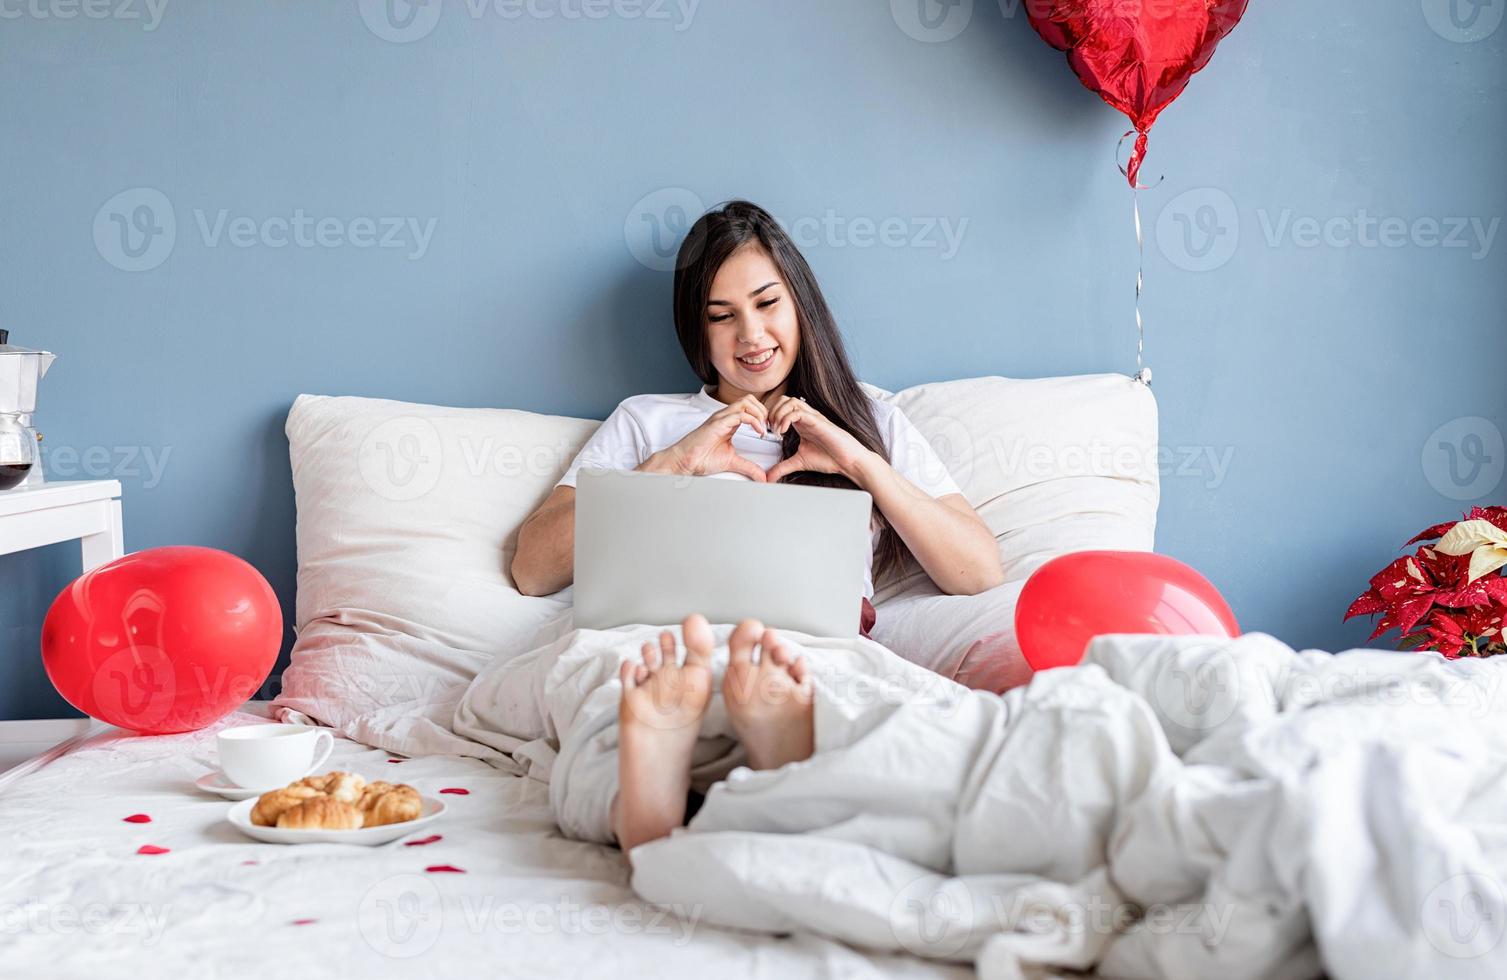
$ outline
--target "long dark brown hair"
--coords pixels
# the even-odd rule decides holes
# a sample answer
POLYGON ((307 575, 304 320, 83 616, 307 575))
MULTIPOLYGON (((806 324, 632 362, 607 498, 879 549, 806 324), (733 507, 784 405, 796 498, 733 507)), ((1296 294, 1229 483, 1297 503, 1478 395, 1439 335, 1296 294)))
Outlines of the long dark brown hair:
MULTIPOLYGON (((676 332, 692 369, 704 383, 715 385, 720 379, 710 357, 705 315, 713 281, 724 262, 738 250, 753 245, 761 247, 773 260, 788 288, 798 316, 800 342, 793 367, 786 381, 785 394, 801 398, 864 446, 888 460, 889 455, 875 419, 871 403, 850 365, 839 330, 811 267, 786 232, 767 211, 747 201, 736 200, 713 209, 695 221, 679 251, 674 278, 673 303, 676 332)), ((876 585, 883 574, 900 566, 910 551, 876 506, 874 510, 881 531, 876 550, 873 579, 876 585)), ((840 475, 804 471, 785 475, 779 482, 850 489, 858 489, 852 481, 840 475)), ((787 459, 797 452, 801 439, 793 427, 783 437, 782 456, 787 459)))

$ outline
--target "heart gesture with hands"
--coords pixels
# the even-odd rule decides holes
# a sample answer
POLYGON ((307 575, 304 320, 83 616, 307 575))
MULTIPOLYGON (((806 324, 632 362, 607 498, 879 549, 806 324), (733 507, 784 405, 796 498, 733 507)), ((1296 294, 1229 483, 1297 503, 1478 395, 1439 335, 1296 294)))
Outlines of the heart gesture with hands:
POLYGON ((737 453, 732 444, 734 434, 742 424, 747 423, 759 431, 765 431, 767 419, 766 407, 754 395, 749 394, 717 411, 698 427, 666 451, 671 471, 684 476, 710 476, 724 472, 738 473, 756 482, 768 482, 765 471, 753 462, 737 453))
POLYGON ((856 475, 862 458, 869 452, 853 435, 829 420, 802 398, 782 395, 766 401, 770 431, 783 435, 793 427, 800 437, 799 447, 793 455, 777 463, 766 472, 767 481, 773 483, 790 473, 806 471, 843 475, 858 482, 856 475))

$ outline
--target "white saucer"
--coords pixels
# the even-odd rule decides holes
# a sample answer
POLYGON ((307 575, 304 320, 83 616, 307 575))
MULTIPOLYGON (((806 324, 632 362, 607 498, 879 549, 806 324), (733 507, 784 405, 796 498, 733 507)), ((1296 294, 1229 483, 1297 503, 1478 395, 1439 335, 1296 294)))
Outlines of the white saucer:
POLYGON ((230 781, 221 770, 216 769, 209 772, 197 779, 194 784, 198 789, 218 795, 230 800, 238 801, 261 795, 265 791, 244 788, 230 781))
POLYGON ((226 818, 235 828, 250 837, 264 842, 283 844, 340 843, 373 846, 387 843, 409 834, 432 823, 443 814, 446 808, 442 801, 425 795, 422 799, 422 809, 420 817, 405 822, 351 830, 309 829, 291 829, 252 825, 250 815, 257 801, 246 799, 230 807, 226 818))

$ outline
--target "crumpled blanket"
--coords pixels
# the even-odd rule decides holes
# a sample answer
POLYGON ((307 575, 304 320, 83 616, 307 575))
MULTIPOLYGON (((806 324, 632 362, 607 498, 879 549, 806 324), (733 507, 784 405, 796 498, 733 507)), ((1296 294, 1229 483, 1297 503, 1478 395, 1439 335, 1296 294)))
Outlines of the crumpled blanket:
POLYGON ((775 932, 809 930, 860 946, 975 963, 982 978, 1038 977, 1051 969, 1092 969, 1115 977, 1501 977, 1507 968, 1507 659, 1450 662, 1428 654, 1295 652, 1268 636, 1229 640, 1113 636, 1094 642, 1082 666, 1045 672, 1002 698, 974 692, 929 703, 854 703, 819 687, 814 757, 774 772, 735 771, 718 783, 686 830, 633 851, 634 889, 653 902, 698 904, 713 922, 775 932))
MULTIPOLYGON (((745 769, 718 696, 704 722, 693 776, 708 798, 687 829, 633 851, 634 887, 652 902, 698 908, 712 923, 775 932, 808 930, 869 948, 975 963, 984 978, 1039 976, 1061 968, 1125 977, 1498 977, 1507 970, 1507 659, 1449 661, 1427 654, 1297 652, 1259 633, 1238 639, 1109 637, 1094 642, 1080 667, 1046 672, 1003 698, 962 688, 901 660, 876 642, 784 634, 809 659, 816 677, 815 756, 771 773, 745 769)), ((609 809, 616 790, 617 668, 660 628, 626 627, 607 631, 579 630, 478 676, 456 710, 455 731, 505 752, 533 777, 547 780, 556 817, 567 836, 610 842, 609 809)), ((719 686, 731 623, 713 627, 719 686)))

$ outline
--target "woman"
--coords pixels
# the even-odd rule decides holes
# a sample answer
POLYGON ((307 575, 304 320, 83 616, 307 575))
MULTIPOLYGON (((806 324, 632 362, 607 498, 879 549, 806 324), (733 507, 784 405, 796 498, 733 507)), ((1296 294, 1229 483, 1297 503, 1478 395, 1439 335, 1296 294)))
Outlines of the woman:
MULTIPOLYGON (((511 572, 521 593, 537 596, 556 592, 573 582, 574 482, 580 466, 864 489, 874 500, 874 536, 859 626, 863 636, 872 628, 875 553, 880 577, 912 555, 945 594, 972 595, 1000 585, 1004 578, 994 539, 925 440, 898 408, 868 396, 852 371, 837 326, 810 267, 786 233, 764 209, 737 200, 702 216, 691 229, 678 255, 673 298, 676 332, 691 366, 705 385, 695 394, 633 396, 623 401, 589 440, 542 506, 523 523, 511 572)), ((735 561, 737 556, 711 554, 711 560, 735 561)))

